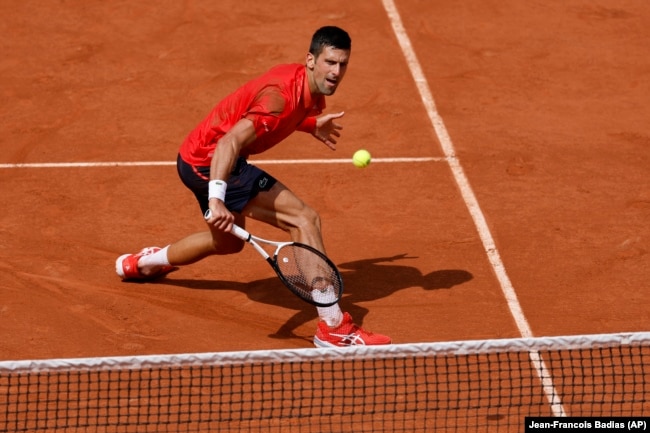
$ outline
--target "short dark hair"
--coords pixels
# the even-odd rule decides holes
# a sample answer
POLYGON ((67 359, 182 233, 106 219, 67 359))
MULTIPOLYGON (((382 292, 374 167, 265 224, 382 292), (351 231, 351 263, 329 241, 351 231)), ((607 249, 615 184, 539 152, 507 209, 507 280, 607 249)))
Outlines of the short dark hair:
POLYGON ((317 30, 314 34, 311 41, 309 52, 316 57, 322 52, 325 47, 331 47, 343 50, 351 50, 351 39, 347 32, 340 28, 335 26, 324 26, 317 30))

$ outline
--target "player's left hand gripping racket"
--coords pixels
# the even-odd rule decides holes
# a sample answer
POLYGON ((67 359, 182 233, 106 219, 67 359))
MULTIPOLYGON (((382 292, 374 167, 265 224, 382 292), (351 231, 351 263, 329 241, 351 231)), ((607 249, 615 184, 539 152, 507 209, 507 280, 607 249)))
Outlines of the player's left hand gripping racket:
MULTIPOLYGON (((299 297, 309 303, 319 307, 327 307, 333 305, 339 301, 343 293, 343 283, 340 273, 334 263, 325 255, 311 246, 296 242, 276 242, 263 239, 252 235, 241 227, 233 224, 232 234, 252 245, 272 267, 284 285, 299 297), (263 243, 276 248, 272 258, 259 243, 263 243)), ((211 211, 207 210, 204 216, 206 220, 211 219, 211 211)))

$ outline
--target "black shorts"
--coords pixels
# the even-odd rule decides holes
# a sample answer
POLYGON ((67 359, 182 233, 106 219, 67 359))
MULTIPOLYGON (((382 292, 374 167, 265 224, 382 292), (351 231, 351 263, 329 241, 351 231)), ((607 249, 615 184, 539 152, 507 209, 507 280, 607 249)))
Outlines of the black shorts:
MULTIPOLYGON (((245 158, 239 157, 227 181, 227 190, 225 200, 225 204, 228 210, 240 213, 250 200, 257 196, 260 191, 268 191, 277 181, 276 179, 257 167, 248 163, 245 158)), ((185 162, 178 154, 177 163, 177 168, 179 176, 185 186, 193 192, 199 203, 203 214, 209 209, 208 186, 210 171, 210 166, 193 166, 185 162)))

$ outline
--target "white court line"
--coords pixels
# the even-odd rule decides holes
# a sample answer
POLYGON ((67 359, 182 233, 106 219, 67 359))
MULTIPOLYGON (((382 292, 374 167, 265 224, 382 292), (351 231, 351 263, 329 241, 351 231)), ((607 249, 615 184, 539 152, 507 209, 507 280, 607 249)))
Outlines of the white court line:
MULTIPOLYGON (((467 207, 474 221, 486 253, 499 282, 511 313, 522 337, 534 337, 522 309, 513 286, 507 274, 499 253, 480 207, 466 176, 455 153, 454 146, 442 119, 438 112, 430 89, 421 67, 393 0, 382 0, 384 8, 387 14, 399 44, 410 70, 431 123, 437 135, 444 154, 467 207)), ((566 415, 546 367, 537 352, 530 352, 531 361, 542 381, 544 391, 555 414, 561 416, 566 415)))
MULTIPOLYGON (((144 161, 140 162, 80 162, 36 163, 4 163, 0 164, 0 169, 19 168, 81 168, 104 167, 123 167, 146 166, 172 166, 176 165, 176 161, 144 161)), ((351 164, 351 157, 344 159, 298 159, 276 160, 248 160, 254 164, 264 165, 301 164, 351 164)), ((406 163, 429 162, 436 162, 445 161, 446 157, 401 157, 397 158, 373 158, 371 163, 406 163)))

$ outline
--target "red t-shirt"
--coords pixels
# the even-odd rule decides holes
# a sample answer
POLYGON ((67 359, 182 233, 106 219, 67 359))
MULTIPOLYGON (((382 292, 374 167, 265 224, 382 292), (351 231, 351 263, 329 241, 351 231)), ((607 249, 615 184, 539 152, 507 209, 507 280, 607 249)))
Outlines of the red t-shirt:
POLYGON ((181 156, 187 163, 198 166, 209 166, 218 140, 243 117, 253 121, 257 138, 242 151, 242 156, 260 153, 274 146, 298 129, 311 132, 315 126, 314 116, 319 115, 325 107, 325 99, 323 95, 313 96, 309 89, 305 66, 300 64, 289 64, 274 67, 263 75, 250 81, 223 99, 209 114, 186 138, 180 148, 181 156))

